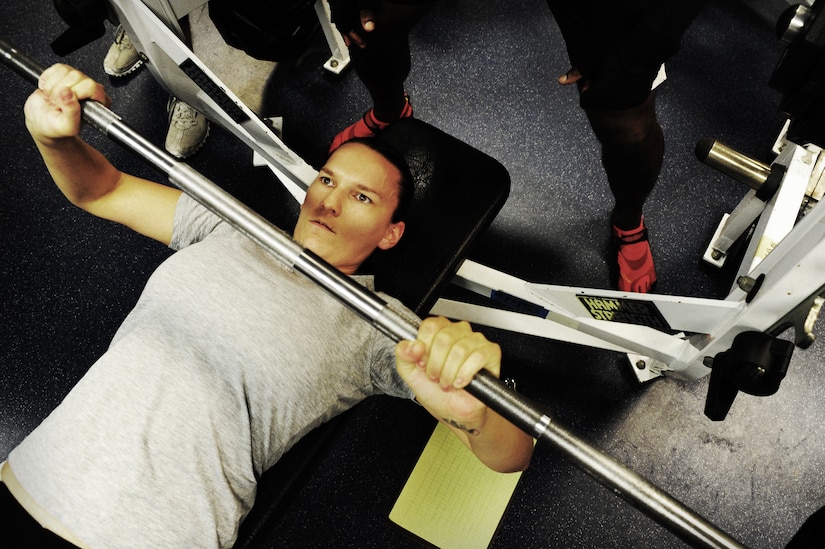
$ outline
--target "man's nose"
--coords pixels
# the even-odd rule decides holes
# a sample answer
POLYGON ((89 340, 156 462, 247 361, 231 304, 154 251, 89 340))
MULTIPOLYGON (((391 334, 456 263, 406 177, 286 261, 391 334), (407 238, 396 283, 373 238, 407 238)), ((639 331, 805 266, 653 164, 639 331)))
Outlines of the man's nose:
POLYGON ((323 198, 321 204, 323 208, 330 211, 334 215, 338 215, 341 210, 342 200, 341 191, 338 189, 331 189, 323 198))

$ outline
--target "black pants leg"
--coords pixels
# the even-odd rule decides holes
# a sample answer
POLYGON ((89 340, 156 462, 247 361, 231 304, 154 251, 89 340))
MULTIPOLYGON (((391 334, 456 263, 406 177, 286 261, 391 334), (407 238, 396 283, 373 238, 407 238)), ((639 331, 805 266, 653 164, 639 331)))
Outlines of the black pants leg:
POLYGON ((17 501, 9 491, 5 484, 0 483, 0 526, 0 546, 10 549, 77 549, 74 545, 41 526, 17 501))

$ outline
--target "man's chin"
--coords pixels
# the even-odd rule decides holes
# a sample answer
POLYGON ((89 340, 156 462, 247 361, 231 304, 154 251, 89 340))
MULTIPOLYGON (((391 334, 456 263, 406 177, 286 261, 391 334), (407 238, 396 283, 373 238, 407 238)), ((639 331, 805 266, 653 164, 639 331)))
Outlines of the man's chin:
POLYGON ((310 236, 303 240, 303 242, 295 240, 305 249, 309 251, 325 260, 325 261, 330 262, 334 248, 331 248, 329 244, 321 241, 316 237, 310 236))

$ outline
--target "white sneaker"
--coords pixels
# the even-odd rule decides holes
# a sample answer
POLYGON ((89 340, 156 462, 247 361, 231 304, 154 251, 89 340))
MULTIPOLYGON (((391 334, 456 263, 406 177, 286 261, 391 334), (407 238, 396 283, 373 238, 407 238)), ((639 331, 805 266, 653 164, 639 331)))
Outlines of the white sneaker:
POLYGON ((186 103, 171 96, 166 108, 169 115, 169 127, 165 142, 165 148, 169 153, 178 158, 187 158, 199 150, 204 144, 209 133, 209 123, 207 118, 201 113, 186 103))
POLYGON ((104 59, 103 63, 104 71, 109 75, 117 77, 122 77, 138 69, 144 62, 141 54, 137 51, 123 27, 119 25, 116 30, 114 42, 110 47, 104 59))

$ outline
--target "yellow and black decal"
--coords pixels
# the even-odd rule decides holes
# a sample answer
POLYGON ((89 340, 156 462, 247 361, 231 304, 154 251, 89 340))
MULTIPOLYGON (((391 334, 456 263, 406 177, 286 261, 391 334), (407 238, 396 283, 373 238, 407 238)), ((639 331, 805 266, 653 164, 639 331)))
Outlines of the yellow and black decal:
POLYGON ((576 296, 588 312, 594 319, 648 326, 662 331, 672 331, 661 313, 653 302, 633 299, 585 295, 576 296))

